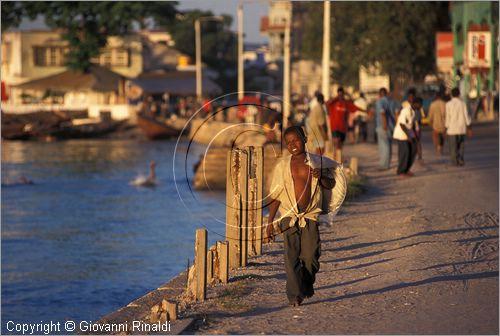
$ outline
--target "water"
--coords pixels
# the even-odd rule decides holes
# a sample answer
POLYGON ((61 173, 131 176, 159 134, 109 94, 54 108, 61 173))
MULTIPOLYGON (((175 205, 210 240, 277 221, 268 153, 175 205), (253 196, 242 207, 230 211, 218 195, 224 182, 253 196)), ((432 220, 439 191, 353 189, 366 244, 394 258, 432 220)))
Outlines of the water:
POLYGON ((187 267, 187 258, 193 259, 195 229, 204 226, 209 230, 209 244, 219 240, 224 232, 224 192, 190 192, 188 179, 193 177, 192 167, 204 149, 198 145, 191 146, 185 162, 188 143, 181 143, 176 151, 175 175, 182 202, 174 184, 173 161, 175 141, 161 142, 107 141, 86 140, 49 143, 17 142, 2 142, 2 183, 8 184, 23 175, 34 181, 33 185, 2 186, 1 238, 2 284, 2 332, 6 332, 6 323, 10 320, 19 323, 74 320, 96 320, 154 289, 187 267), (160 184, 154 189, 134 187, 128 183, 141 173, 148 175, 149 160, 157 161, 157 178, 160 184))

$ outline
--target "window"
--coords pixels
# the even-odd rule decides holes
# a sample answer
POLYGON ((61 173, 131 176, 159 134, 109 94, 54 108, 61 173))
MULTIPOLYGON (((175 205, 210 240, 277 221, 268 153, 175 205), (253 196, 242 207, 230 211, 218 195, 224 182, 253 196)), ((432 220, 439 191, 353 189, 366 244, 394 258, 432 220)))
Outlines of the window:
POLYGON ((4 42, 6 43, 2 43, 2 56, 1 54, 2 60, 2 64, 6 64, 10 63, 11 55, 11 43, 9 42, 4 42))
POLYGON ((65 59, 65 55, 69 48, 61 47, 43 47, 35 46, 34 48, 33 46, 34 66, 63 66, 65 59))
POLYGON ((121 67, 129 67, 130 59, 129 54, 129 50, 124 48, 107 48, 101 50, 101 54, 97 57, 93 58, 92 61, 106 67, 110 67, 114 66, 121 67))

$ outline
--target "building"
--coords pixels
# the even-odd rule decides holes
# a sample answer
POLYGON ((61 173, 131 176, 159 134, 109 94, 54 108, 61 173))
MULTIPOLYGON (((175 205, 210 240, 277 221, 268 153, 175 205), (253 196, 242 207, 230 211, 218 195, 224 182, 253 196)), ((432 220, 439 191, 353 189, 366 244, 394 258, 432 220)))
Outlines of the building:
MULTIPOLYGON (((6 32, 2 34, 2 62, 1 66, 2 76, 2 82, 6 87, 10 104, 19 104, 37 101, 36 93, 29 90, 14 87, 17 85, 63 73, 66 69, 64 62, 65 54, 69 49, 66 41, 62 39, 59 31, 41 31, 34 31, 6 32)), ((139 36, 130 36, 125 38, 113 37, 108 38, 108 45, 103 49, 101 54, 93 60, 97 64, 107 68, 116 73, 125 77, 135 77, 143 71, 143 49, 139 36)), ((92 99, 88 103, 101 103, 92 99)))
POLYGON ((321 91, 321 86, 322 70, 321 63, 317 61, 309 60, 299 60, 292 63, 291 68, 291 91, 300 95, 312 97, 317 90, 321 91))
POLYGON ((245 43, 243 55, 244 64, 245 68, 255 67, 260 68, 265 68, 267 64, 271 59, 269 49, 267 45, 263 45, 259 43, 245 43))
MULTIPOLYGON (((133 109, 127 102, 129 86, 121 84, 113 91, 93 90, 94 86, 84 82, 93 81, 92 76, 80 76, 67 70, 64 64, 64 58, 69 49, 66 41, 61 38, 60 31, 39 31, 2 32, 2 43, 1 47, 2 57, 1 69, 2 73, 2 92, 3 110, 7 112, 26 112, 48 108, 54 109, 56 104, 65 105, 66 109, 75 105, 78 109, 87 108, 92 117, 98 115, 100 109, 111 110, 113 117, 120 119, 128 117, 133 109), (66 88, 63 83, 56 83, 58 78, 70 78, 66 88), (50 86, 44 89, 42 82, 50 86), (48 102, 52 106, 46 106, 48 102)), ((174 42, 168 33, 161 31, 142 31, 125 37, 109 37, 107 45, 101 50, 101 54, 92 60, 94 64, 106 69, 92 75, 100 76, 106 72, 106 78, 117 78, 132 79, 153 73, 174 73, 174 76, 166 76, 170 82, 174 78, 183 78, 183 92, 187 92, 186 86, 192 86, 193 96, 195 89, 195 79, 194 68, 189 58, 173 48, 174 42), (186 70, 186 74, 178 73, 186 70)), ((214 74, 208 68, 204 73, 204 77, 214 74)), ((207 86, 214 84, 208 80, 207 86)), ((106 90, 112 86, 107 85, 106 90)))
MULTIPOLYGON (((269 15, 261 18, 260 30, 262 34, 268 36, 269 40, 270 65, 267 67, 279 74, 283 73, 282 64, 284 53, 284 38, 286 21, 290 20, 290 35, 291 75, 291 92, 296 95, 303 96, 312 96, 316 90, 320 90, 322 80, 321 61, 302 59, 301 51, 302 45, 303 33, 309 7, 307 2, 295 1, 271 1, 269 8, 269 15)), ((282 86, 282 81, 280 80, 275 83, 282 86)), ((334 86, 332 85, 330 91, 331 93, 334 86)), ((323 21, 317 24, 323 24, 323 21)))
MULTIPOLYGON (((498 19, 493 20, 493 13, 498 11, 498 2, 482 1, 474 2, 468 1, 466 2, 453 2, 451 6, 453 41, 453 67, 455 78, 455 85, 460 85, 463 97, 467 101, 474 101, 481 97, 486 91, 490 97, 490 102, 492 98, 491 92, 498 91, 498 19)), ((492 106, 491 102, 488 106, 492 106)))
POLYGON ((269 39, 269 44, 270 62, 283 61, 284 47, 284 42, 286 23, 288 22, 292 22, 292 3, 289 1, 271 1, 269 8, 269 15, 261 18, 260 29, 261 34, 267 36, 269 39))

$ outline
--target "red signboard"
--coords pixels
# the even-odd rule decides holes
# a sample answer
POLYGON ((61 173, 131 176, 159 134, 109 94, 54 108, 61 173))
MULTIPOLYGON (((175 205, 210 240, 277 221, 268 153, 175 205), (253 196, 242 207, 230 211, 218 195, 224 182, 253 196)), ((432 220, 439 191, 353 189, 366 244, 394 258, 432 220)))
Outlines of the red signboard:
POLYGON ((471 25, 468 30, 467 35, 466 56, 467 66, 472 70, 482 69, 486 69, 490 68, 492 63, 491 56, 492 40, 491 33, 487 25, 471 25))
POLYGON ((453 64, 453 32, 437 32, 436 35, 436 59, 437 67, 440 72, 451 72, 453 64))

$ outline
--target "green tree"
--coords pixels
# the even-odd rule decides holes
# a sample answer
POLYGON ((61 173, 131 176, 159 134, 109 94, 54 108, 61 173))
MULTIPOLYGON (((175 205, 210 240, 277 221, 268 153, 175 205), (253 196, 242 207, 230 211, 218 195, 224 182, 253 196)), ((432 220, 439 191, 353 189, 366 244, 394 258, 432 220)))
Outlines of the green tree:
MULTIPOLYGON (((358 67, 362 65, 366 66, 380 64, 383 72, 390 75, 392 80, 403 78, 407 81, 420 81, 427 74, 435 71, 435 35, 437 31, 449 30, 450 20, 447 2, 392 2, 338 2, 332 3, 331 24, 331 57, 335 64, 332 70, 334 80, 340 83, 356 85, 358 80, 358 67)), ((322 3, 309 3, 304 35, 307 42, 302 44, 302 53, 304 57, 319 60, 321 56, 322 42, 322 34, 323 8, 322 3)))
MULTIPOLYGON (((231 16, 223 15, 221 20, 203 20, 200 22, 201 40, 201 54, 202 62, 206 63, 209 67, 217 72, 219 76, 215 81, 225 90, 234 90, 236 82, 237 42, 234 34, 229 30, 232 20, 231 16)), ((195 38, 194 23, 197 18, 215 15, 210 11, 191 10, 178 14, 175 21, 171 22, 163 22, 159 19, 158 24, 165 27, 171 34, 176 44, 177 49, 195 59, 195 38)))
POLYGON ((86 71, 90 68, 92 58, 99 55, 100 51, 106 45, 108 36, 124 36, 133 31, 135 24, 143 28, 147 26, 148 19, 155 21, 172 22, 177 12, 175 8, 176 2, 122 2, 104 1, 100 2, 82 1, 64 2, 54 1, 36 2, 2 2, 2 31, 9 28, 18 26, 23 16, 33 19, 40 15, 44 17, 46 25, 54 29, 62 29, 62 36, 69 44, 69 52, 66 58, 66 65, 70 68, 86 71), (4 24, 4 16, 7 20, 4 24))

